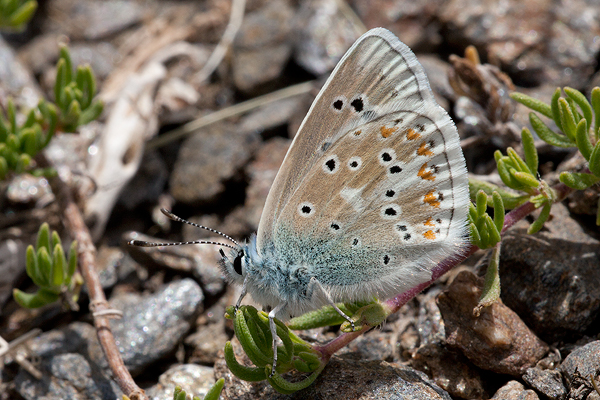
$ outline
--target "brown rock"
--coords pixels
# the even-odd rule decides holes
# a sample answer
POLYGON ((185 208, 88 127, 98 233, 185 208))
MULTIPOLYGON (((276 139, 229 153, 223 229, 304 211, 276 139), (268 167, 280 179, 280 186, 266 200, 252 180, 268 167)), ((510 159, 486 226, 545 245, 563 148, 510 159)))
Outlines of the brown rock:
POLYGON ((519 382, 515 381, 510 381, 499 389, 494 395, 491 399, 506 400, 539 400, 538 395, 534 391, 529 389, 525 389, 523 385, 519 382))
POLYGON ((481 295, 481 282, 476 276, 469 272, 464 271, 458 275, 448 289, 438 297, 438 305, 444 319, 447 343, 451 346, 459 348, 467 358, 480 368, 504 374, 519 376, 524 373, 526 369, 535 365, 548 351, 548 346, 538 338, 531 331, 515 313, 499 301, 483 309, 479 317, 473 316, 473 310, 476 306, 481 295))
POLYGON ((484 388, 484 383, 478 371, 463 355, 451 350, 440 344, 429 344, 419 348, 411 361, 411 365, 417 369, 424 372, 442 388, 453 396, 465 399, 470 399, 487 398, 484 388))
POLYGON ((552 208, 552 220, 547 222, 543 230, 534 235, 530 235, 525 232, 529 225, 526 221, 521 221, 504 236, 500 266, 500 274, 502 281, 502 298, 506 305, 519 314, 531 329, 544 340, 551 342, 567 338, 572 335, 579 335, 594 323, 600 310, 600 277, 597 273, 600 257, 600 242, 592 236, 576 221, 571 218, 565 206, 561 204, 554 204, 552 208))

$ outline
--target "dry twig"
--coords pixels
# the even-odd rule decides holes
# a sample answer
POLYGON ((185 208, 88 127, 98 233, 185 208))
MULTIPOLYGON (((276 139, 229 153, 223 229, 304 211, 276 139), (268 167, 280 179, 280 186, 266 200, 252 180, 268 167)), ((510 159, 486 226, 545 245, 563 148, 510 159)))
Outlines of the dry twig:
MULTIPOLYGON (((110 327, 109 319, 112 314, 107 312, 110 308, 102 288, 96 269, 96 249, 93 243, 92 238, 79 209, 74 201, 69 188, 59 175, 50 179, 50 185, 63 211, 64 223, 72 238, 77 241, 79 266, 90 296, 90 308, 93 314, 94 324, 100 344, 117 383, 123 392, 132 400, 148 400, 144 390, 138 387, 125 366, 120 354, 110 327)), ((38 162, 41 167, 47 167, 51 165, 42 153, 38 158, 38 162)))
POLYGON ((232 43, 243 21, 246 0, 233 0, 232 2, 229 22, 221 39, 217 46, 213 51, 206 63, 196 76, 196 82, 199 83, 207 79, 216 69, 221 62, 232 43))

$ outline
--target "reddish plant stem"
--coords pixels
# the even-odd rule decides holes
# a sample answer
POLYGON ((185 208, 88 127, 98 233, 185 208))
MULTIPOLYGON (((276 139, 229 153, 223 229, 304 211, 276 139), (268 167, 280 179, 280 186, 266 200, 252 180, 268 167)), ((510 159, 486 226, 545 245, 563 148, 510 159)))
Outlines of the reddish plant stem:
MULTIPOLYGON (((384 306, 389 310, 388 316, 396 312, 409 301, 447 272, 462 262, 473 254, 480 248, 471 244, 464 248, 460 254, 446 259, 439 263, 432 271, 432 278, 428 281, 423 283, 384 302, 384 306)), ((315 349, 321 353, 323 362, 327 362, 333 354, 370 329, 370 327, 365 327, 359 331, 344 333, 323 346, 316 346, 315 349)), ((511 227, 536 209, 535 205, 529 201, 512 210, 505 216, 503 228, 501 234, 503 234, 511 227)), ((555 202, 560 202, 574 190, 563 184, 559 183, 552 188, 556 194, 555 202)))
MULTIPOLYGON (((109 306, 102 288, 96 269, 96 250, 90 234, 79 209, 74 201, 69 188, 61 178, 57 176, 50 179, 50 184, 63 212, 65 226, 70 233, 73 239, 77 241, 77 247, 78 263, 90 297, 90 309, 94 312, 99 312, 109 310, 109 306)), ((132 400, 144 400, 148 399, 143 389, 139 388, 124 364, 112 333, 108 316, 93 315, 94 323, 99 341, 114 377, 121 390, 132 400)), ((43 167, 47 167, 51 164, 41 153, 37 158, 38 164, 43 167)))

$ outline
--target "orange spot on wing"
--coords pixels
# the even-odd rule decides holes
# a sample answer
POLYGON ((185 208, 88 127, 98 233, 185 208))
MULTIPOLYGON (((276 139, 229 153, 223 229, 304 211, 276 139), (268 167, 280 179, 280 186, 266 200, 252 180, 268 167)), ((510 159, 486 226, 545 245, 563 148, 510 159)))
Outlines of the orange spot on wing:
POLYGON ((436 235, 435 234, 432 230, 429 230, 424 233, 423 232, 423 236, 427 239, 433 240, 436 239, 436 235))
POLYGON ((420 146, 418 150, 417 149, 417 154, 421 156, 429 156, 433 155, 433 153, 428 147, 427 148, 428 144, 427 142, 423 142, 420 146))
POLYGON ((434 193, 434 190, 431 190, 425 195, 423 201, 433 207, 438 208, 439 208, 440 204, 440 203, 434 193))
POLYGON ((434 224, 432 217, 429 217, 427 221, 423 224, 426 226, 435 226, 435 222, 434 224))
POLYGON ((361 130, 358 130, 354 132, 354 134, 355 136, 359 136, 362 132, 361 130))
POLYGON ((435 176, 433 176, 433 172, 431 171, 426 171, 427 165, 427 163, 423 164, 418 173, 418 176, 425 180, 433 181, 435 180, 435 176))
POLYGON ((407 132, 407 139, 410 140, 414 140, 420 137, 421 135, 411 128, 409 128, 407 132))
POLYGON ((399 129, 396 127, 386 128, 388 127, 382 126, 380 129, 382 137, 385 138, 389 137, 390 136, 396 131, 399 129))

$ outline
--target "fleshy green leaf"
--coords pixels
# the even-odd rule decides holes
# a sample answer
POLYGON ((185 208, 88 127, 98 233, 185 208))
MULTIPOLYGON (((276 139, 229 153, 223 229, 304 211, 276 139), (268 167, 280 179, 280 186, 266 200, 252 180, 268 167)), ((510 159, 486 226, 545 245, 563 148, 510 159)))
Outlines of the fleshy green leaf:
POLYGON ((43 223, 40 227, 38 231, 38 233, 36 245, 36 249, 41 249, 39 248, 45 247, 48 252, 52 247, 50 231, 49 224, 47 223, 43 223))
POLYGON ((266 354, 259 348, 251 334, 246 322, 245 316, 243 311, 240 307, 236 312, 234 320, 234 327, 235 333, 247 356, 253 363, 259 367, 263 367, 272 362, 272 356, 269 355, 268 350, 271 348, 263 349, 268 353, 266 354))
POLYGON ((600 176, 600 141, 598 141, 594 147, 594 148, 591 154, 590 153, 589 163, 588 167, 593 174, 597 176, 600 176))
POLYGON ((528 234, 534 234, 538 232, 538 231, 542 229, 543 225, 547 220, 550 214, 551 208, 551 204, 547 203, 548 204, 544 205, 537 219, 532 223, 528 229, 528 234))
POLYGON ((87 124, 92 121, 97 119, 103 111, 104 104, 100 101, 96 101, 89 107, 82 112, 78 122, 79 125, 83 125, 87 124))
POLYGON ((536 171, 531 171, 525 162, 512 147, 508 147, 506 151, 507 151, 507 154, 513 162, 517 171, 522 172, 527 172, 531 174, 535 174, 536 171))
POLYGON ((65 282, 67 263, 66 258, 62 247, 59 242, 54 248, 51 278, 52 280, 51 282, 53 286, 59 287, 65 282))
POLYGON ((525 154, 525 161, 532 175, 536 175, 538 170, 538 166, 539 160, 537 151, 535 147, 533 135, 531 133, 527 128, 523 128, 521 134, 524 156, 525 154))
POLYGON ((511 192, 491 183, 478 180, 473 178, 469 178, 469 184, 470 196, 473 200, 481 189, 488 195, 488 206, 493 207, 492 195, 495 191, 501 196, 505 209, 512 209, 528 201, 530 195, 521 195, 511 192))
POLYGON ((576 139, 576 127, 577 123, 574 115, 568 103, 565 99, 561 98, 559 101, 559 108, 560 116, 562 123, 563 131, 569 139, 574 143, 576 139))
POLYGON ((479 316, 482 309, 491 305, 497 301, 500 297, 500 287, 499 266, 499 262, 501 243, 498 243, 492 251, 492 254, 486 272, 482 293, 479 302, 474 311, 475 316, 479 316))
POLYGON ((71 244, 69 252, 68 267, 66 279, 65 281, 66 285, 70 285, 71 281, 72 278, 76 271, 77 267, 77 241, 73 241, 71 244))
POLYGON ((583 118, 585 118, 590 127, 593 120, 592 111, 592 107, 586 98, 582 93, 575 89, 566 86, 563 90, 579 107, 583 114, 583 118))
POLYGON ((24 172, 30 164, 31 162, 31 156, 25 153, 23 153, 18 156, 17 164, 15 168, 15 172, 20 173, 24 172))
POLYGON ((59 108, 63 109, 65 108, 64 101, 64 97, 63 95, 65 86, 68 83, 66 79, 66 62, 64 59, 60 59, 57 63, 57 71, 55 85, 54 87, 55 101, 59 108))
POLYGON ((522 184, 532 188, 536 188, 539 186, 539 182, 534 176, 529 173, 523 172, 519 172, 515 171, 512 175, 522 184))
POLYGON ((4 157, 2 156, 0 156, 0 180, 3 180, 6 176, 8 174, 9 168, 8 163, 4 157))
POLYGON ((218 400, 222 391, 224 384, 224 378, 220 378, 220 379, 216 381, 214 385, 209 389, 205 396, 203 400, 218 400))
POLYGON ((26 269, 27 275, 31 278, 35 285, 40 286, 44 285, 44 278, 39 271, 39 268, 37 260, 37 256, 34 249, 32 245, 28 245, 26 252, 26 269))
POLYGON ((49 254, 46 247, 40 247, 37 251, 37 256, 39 271, 41 278, 41 282, 40 287, 49 287, 51 284, 52 262, 49 254))
POLYGON ((584 173, 566 172, 562 172, 559 176, 560 181, 571 188, 578 190, 584 190, 600 181, 600 177, 597 177, 591 174, 584 173))
POLYGON ((25 3, 15 12, 11 16, 10 20, 10 24, 14 27, 18 27, 24 24, 30 20, 35 12, 37 8, 37 1, 32 0, 25 3))
POLYGON ((59 299, 59 295, 48 290, 40 289, 35 293, 32 294, 23 292, 18 289, 13 289, 13 296, 15 300, 21 307, 32 309, 41 307, 54 302, 59 299))
POLYGON ((311 385, 321 372, 322 368, 314 372, 307 378, 301 381, 292 383, 284 379, 280 374, 276 372, 271 377, 271 366, 267 365, 266 370, 267 379, 273 388, 280 393, 285 394, 291 394, 298 391, 303 389, 311 385))
POLYGON ((515 92, 510 94, 510 97, 514 100, 518 102, 535 111, 536 111, 549 118, 553 118, 552 110, 551 106, 543 102, 532 97, 526 95, 522 93, 515 92))
POLYGON ((477 195, 476 200, 476 204, 477 216, 478 218, 483 216, 486 211, 487 207, 487 196, 484 191, 480 191, 477 195))
POLYGON ((237 377, 243 380, 248 381, 261 381, 266 379, 265 368, 248 367, 241 365, 237 360, 235 356, 231 342, 227 341, 225 345, 224 352, 224 356, 227 366, 232 373, 237 377))
POLYGON ((560 130, 564 132, 564 129, 562 125, 560 108, 559 103, 561 92, 560 88, 557 88, 554 93, 551 100, 552 117, 555 123, 560 130))
MULTIPOLYGON (((600 87, 594 87, 591 92, 591 102, 594 113, 595 118, 594 119, 594 132, 596 140, 598 140, 599 136, 598 134, 600 129, 600 87)), ((589 125, 591 125, 591 121, 590 123, 589 125)))
POLYGON ((500 231, 497 228, 494 222, 489 215, 485 214, 485 219, 486 229, 489 235, 489 241, 490 241, 487 247, 497 244, 501 239, 500 231))
POLYGON ((540 138, 547 143, 554 146, 566 148, 572 147, 576 144, 566 136, 555 132, 550 129, 538 116, 531 112, 529 115, 530 122, 533 128, 540 138))
POLYGON ((586 160, 589 160, 591 154, 593 150, 593 147, 590 141, 588 128, 587 125, 587 121, 583 118, 578 124, 576 130, 576 138, 577 146, 579 150, 586 160))
POLYGON ((471 243, 479 248, 483 248, 482 247, 481 237, 475 223, 470 223, 471 233, 471 243))
POLYGON ((16 134, 17 132, 16 112, 16 108, 13 100, 10 96, 7 103, 7 109, 6 111, 11 133, 16 134))
POLYGON ((494 191, 492 195, 494 212, 494 223, 499 233, 501 233, 503 228, 505 215, 505 210, 503 200, 501 196, 498 192, 494 191))

